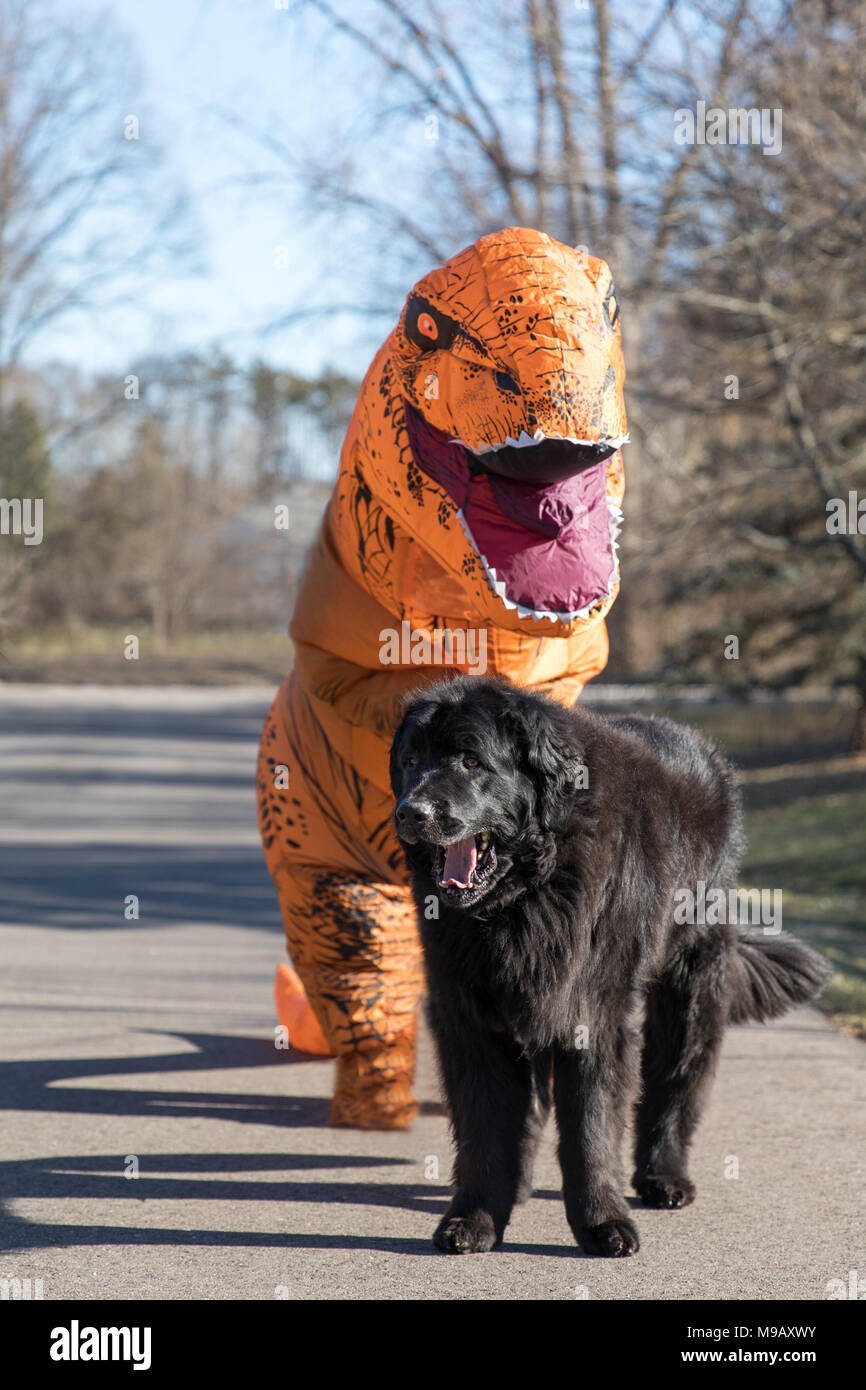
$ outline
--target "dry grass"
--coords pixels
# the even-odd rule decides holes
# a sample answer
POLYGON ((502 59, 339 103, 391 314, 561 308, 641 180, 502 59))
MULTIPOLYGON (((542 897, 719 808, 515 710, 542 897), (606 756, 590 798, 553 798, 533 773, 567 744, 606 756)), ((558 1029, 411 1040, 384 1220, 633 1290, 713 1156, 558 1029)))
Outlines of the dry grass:
POLYGON ((179 641, 159 646, 146 626, 133 623, 124 627, 83 627, 77 630, 50 629, 9 639, 0 651, 0 680, 111 685, 165 685, 178 684, 211 685, 261 684, 274 687, 291 667, 291 646, 287 633, 246 627, 192 632, 179 641), (139 638, 139 659, 130 661, 124 657, 124 640, 130 632, 139 638))

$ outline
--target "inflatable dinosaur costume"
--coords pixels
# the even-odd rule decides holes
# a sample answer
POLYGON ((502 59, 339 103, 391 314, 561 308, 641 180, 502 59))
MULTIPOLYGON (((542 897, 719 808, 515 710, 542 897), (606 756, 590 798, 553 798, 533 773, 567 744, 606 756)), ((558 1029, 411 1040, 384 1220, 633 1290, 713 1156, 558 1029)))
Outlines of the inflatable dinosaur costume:
POLYGON ((499 673, 571 703, 608 658, 604 619, 620 582, 615 547, 624 482, 619 449, 626 437, 619 312, 608 265, 532 229, 511 228, 482 238, 419 281, 366 375, 342 451, 339 474, 298 595, 290 628, 296 661, 266 717, 258 769, 259 820, 268 866, 277 887, 294 973, 278 971, 278 1010, 296 1046, 338 1058, 332 1124, 401 1129, 412 1122, 416 1012, 423 986, 420 949, 399 846, 393 834, 388 749, 405 695, 450 667, 466 672, 499 673))

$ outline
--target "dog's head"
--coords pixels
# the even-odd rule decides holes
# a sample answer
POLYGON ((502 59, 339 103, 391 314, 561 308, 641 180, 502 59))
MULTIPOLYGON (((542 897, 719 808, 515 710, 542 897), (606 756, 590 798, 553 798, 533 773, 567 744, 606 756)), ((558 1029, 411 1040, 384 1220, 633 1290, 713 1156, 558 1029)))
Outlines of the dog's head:
POLYGON ((391 748, 391 784, 396 798, 395 825, 412 871, 431 877, 442 902, 466 910, 484 901, 485 911, 530 883, 546 880, 555 865, 557 837, 569 822, 582 782, 583 755, 573 715, 553 702, 498 680, 458 677, 422 693, 406 710, 391 748))

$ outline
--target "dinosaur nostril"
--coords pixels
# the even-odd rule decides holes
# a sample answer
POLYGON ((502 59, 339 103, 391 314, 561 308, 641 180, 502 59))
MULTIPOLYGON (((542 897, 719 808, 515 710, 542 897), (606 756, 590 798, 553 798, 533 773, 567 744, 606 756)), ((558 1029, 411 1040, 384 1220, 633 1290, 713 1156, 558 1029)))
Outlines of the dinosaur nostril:
POLYGON ((508 394, 517 395, 521 394, 519 385, 509 373, 503 371, 495 372, 495 381, 498 388, 508 394))

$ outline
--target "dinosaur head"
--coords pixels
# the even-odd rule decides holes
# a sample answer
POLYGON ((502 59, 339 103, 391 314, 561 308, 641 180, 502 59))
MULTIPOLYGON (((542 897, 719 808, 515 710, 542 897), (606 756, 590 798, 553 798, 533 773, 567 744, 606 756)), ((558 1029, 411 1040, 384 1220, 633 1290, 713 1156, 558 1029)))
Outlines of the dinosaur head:
POLYGON ((607 263, 557 242, 541 232, 512 228, 483 238, 419 281, 408 297, 391 349, 405 399, 428 423, 462 444, 476 465, 526 483, 555 482, 609 457, 624 441, 626 424, 623 396, 624 372, 617 297, 607 263))
POLYGON ((410 494, 421 474, 448 494, 467 540, 482 563, 489 586, 515 618, 569 623, 584 618, 613 596, 618 575, 614 541, 620 513, 609 501, 607 481, 620 467, 617 451, 627 438, 619 306, 608 264, 531 229, 510 228, 484 237, 420 280, 409 294, 398 325, 388 341, 388 392, 396 410, 405 416, 410 494))

